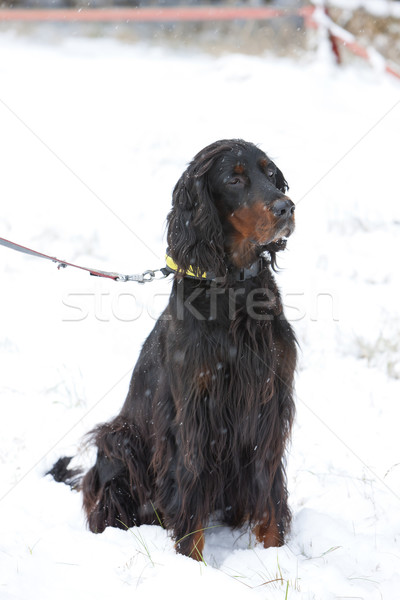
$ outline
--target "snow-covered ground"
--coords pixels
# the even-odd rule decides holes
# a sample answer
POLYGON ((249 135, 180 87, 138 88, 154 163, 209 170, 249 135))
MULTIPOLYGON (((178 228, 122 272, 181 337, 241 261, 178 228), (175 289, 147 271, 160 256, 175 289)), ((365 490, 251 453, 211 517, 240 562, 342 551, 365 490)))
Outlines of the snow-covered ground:
POLYGON ((197 598, 334 599, 397 600, 400 596, 400 463, 399 430, 400 370, 399 169, 400 85, 363 67, 340 70, 308 56, 300 62, 236 55, 219 57, 97 39, 43 40, 0 34, 0 236, 66 260, 104 269, 132 273, 163 266, 165 221, 173 185, 192 156, 206 144, 223 137, 242 137, 258 144, 274 158, 289 180, 291 198, 296 202, 297 230, 280 262, 279 284, 302 347, 297 382, 297 419, 288 459, 290 499, 294 517, 292 531, 285 548, 264 550, 246 533, 217 528, 206 532, 205 565, 175 554, 168 533, 155 525, 125 531, 110 529, 100 536, 86 531, 79 495, 43 475, 58 456, 75 452, 85 431, 119 412, 141 344, 167 300, 170 281, 141 285, 95 279, 73 268, 58 272, 54 265, 0 248, 0 469, 0 598, 5 600, 197 598))

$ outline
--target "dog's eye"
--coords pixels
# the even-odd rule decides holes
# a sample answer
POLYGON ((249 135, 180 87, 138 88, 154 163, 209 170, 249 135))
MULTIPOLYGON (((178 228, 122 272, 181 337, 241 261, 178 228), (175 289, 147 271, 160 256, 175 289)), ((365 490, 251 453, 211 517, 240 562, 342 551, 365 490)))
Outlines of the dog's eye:
POLYGON ((239 185, 244 183, 243 178, 238 177, 234 177, 231 179, 227 181, 228 185, 233 185, 231 186, 239 185))
POLYGON ((275 170, 271 168, 268 168, 266 173, 269 178, 273 179, 275 176, 275 170))

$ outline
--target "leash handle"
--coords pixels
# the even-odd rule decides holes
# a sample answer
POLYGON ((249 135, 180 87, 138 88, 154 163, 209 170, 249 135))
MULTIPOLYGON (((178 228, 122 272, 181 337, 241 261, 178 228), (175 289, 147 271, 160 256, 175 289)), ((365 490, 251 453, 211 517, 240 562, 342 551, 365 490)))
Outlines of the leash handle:
POLYGON ((74 264, 66 261, 60 260, 55 257, 50 256, 0 237, 0 244, 10 249, 39 258, 50 260, 57 264, 58 269, 66 268, 68 266, 89 272, 89 274, 93 276, 111 279, 118 282, 123 282, 132 281, 142 284, 150 282, 156 279, 162 279, 167 277, 170 273, 164 268, 152 270, 147 270, 142 273, 138 274, 125 275, 120 273, 103 271, 96 269, 92 269, 74 264), (161 276, 157 276, 156 273, 161 273, 161 276))

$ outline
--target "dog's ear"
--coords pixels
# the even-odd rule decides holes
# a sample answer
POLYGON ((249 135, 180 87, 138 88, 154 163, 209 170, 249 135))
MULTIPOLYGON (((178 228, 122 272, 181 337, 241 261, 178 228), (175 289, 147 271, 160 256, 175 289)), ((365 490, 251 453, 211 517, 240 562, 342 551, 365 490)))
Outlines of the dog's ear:
POLYGON ((289 188, 289 186, 281 170, 277 168, 276 175, 275 174, 276 182, 276 186, 281 192, 285 193, 289 188))
POLYGON ((173 192, 172 208, 167 218, 168 231, 167 235, 169 254, 179 268, 178 272, 182 275, 191 268, 200 275, 206 272, 211 272, 216 276, 224 276, 226 272, 224 258, 223 231, 213 199, 208 174, 211 163, 200 165, 195 159, 189 166, 178 181, 173 192))

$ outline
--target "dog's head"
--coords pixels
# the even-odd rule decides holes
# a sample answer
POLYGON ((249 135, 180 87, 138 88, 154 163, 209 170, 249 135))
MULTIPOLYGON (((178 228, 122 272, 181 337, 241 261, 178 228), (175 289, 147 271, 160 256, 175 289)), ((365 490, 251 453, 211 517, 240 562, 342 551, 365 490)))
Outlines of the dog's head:
POLYGON ((274 265, 276 252, 285 248, 287 237, 294 231, 294 203, 284 194, 289 187, 282 173, 268 156, 256 146, 242 140, 221 140, 210 145, 197 154, 175 186, 172 209, 168 216, 168 237, 169 253, 183 273, 191 267, 204 271, 211 271, 218 276, 224 276, 229 265, 240 268, 250 266, 262 252, 269 250, 274 265))

